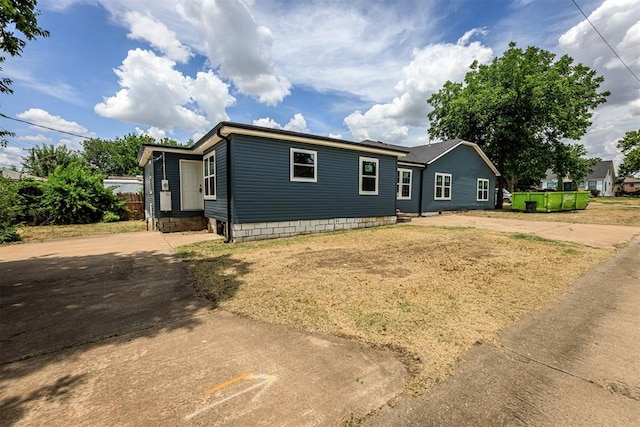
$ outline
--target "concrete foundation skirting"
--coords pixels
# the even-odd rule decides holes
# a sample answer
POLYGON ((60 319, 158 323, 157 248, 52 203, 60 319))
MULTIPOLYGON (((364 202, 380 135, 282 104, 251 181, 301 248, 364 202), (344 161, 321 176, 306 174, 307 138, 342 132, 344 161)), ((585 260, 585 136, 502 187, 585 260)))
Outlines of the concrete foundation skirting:
POLYGON ((361 228, 396 224, 397 219, 396 215, 390 216, 371 217, 353 218, 341 218, 271 222, 233 224, 233 242, 241 242, 274 238, 287 237, 298 235, 361 228))
POLYGON ((166 217, 156 218, 156 227, 157 231, 166 232, 200 231, 207 229, 207 218, 200 216, 194 216, 190 217, 166 217))

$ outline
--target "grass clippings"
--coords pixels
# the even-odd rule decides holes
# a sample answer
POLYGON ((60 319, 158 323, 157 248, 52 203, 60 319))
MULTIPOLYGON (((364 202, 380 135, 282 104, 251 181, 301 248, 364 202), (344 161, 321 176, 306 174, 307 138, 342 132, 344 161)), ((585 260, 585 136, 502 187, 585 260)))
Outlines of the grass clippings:
POLYGON ((125 221, 105 223, 66 225, 30 226, 21 226, 17 230, 23 242, 30 242, 64 238, 123 233, 146 231, 147 227, 144 221, 125 221))
POLYGON ((546 240, 525 235, 490 232, 481 230, 428 227, 395 226, 231 245, 218 242, 206 242, 179 248, 178 252, 193 271, 199 293, 214 301, 222 309, 268 323, 291 325, 310 331, 352 338, 371 344, 400 350, 414 374, 407 384, 407 392, 419 395, 448 376, 459 358, 477 341, 495 341, 498 332, 524 314, 543 305, 565 290, 585 271, 613 255, 614 251, 546 240))
POLYGON ((612 198, 608 199, 598 199, 598 202, 591 201, 586 209, 559 212, 541 213, 528 213, 517 211, 511 211, 508 207, 502 210, 471 211, 459 212, 459 214, 470 216, 476 216, 492 218, 517 219, 525 220, 593 224, 607 225, 640 226, 640 198, 612 198))

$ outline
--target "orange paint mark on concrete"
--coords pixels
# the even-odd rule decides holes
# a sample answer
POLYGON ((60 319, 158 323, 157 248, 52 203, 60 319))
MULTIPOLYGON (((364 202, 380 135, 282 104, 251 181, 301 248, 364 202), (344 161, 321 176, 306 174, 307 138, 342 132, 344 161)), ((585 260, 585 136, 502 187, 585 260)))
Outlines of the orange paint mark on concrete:
POLYGON ((209 395, 215 393, 215 392, 233 384, 249 377, 253 374, 251 373, 245 373, 236 377, 205 390, 205 394, 209 395))

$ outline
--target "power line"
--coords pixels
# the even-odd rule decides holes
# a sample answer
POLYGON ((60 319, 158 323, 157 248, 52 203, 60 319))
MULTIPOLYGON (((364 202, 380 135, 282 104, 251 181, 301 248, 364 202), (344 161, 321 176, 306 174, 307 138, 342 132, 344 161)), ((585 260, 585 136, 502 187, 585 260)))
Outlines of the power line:
POLYGON ((32 126, 38 127, 50 130, 56 132, 78 137, 85 139, 92 139, 92 137, 87 136, 74 133, 57 129, 43 125, 41 125, 24 120, 19 119, 7 116, 5 114, 1 113, 0 112, 0 116, 7 119, 16 121, 31 125, 32 126))
POLYGON ((631 73, 634 78, 640 82, 640 79, 634 72, 625 62, 616 51, 608 42, 605 38, 590 20, 580 7, 575 0, 571 0, 588 22, 604 42, 620 61, 627 69, 631 73))

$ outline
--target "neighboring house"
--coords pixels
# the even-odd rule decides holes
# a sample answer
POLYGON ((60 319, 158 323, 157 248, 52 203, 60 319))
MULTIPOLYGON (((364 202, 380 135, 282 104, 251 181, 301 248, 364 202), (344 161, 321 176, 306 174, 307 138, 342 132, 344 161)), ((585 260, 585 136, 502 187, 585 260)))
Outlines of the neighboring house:
POLYGON ((129 193, 139 193, 143 191, 143 176, 136 176, 134 177, 108 177, 103 180, 103 184, 105 188, 111 188, 114 194, 129 193))
POLYGON ((374 142, 356 143, 337 139, 234 123, 222 122, 189 148, 145 144, 141 148, 138 158, 139 165, 144 167, 145 216, 154 228, 164 232, 203 229, 207 227, 226 236, 227 241, 243 241, 353 228, 392 224, 396 222, 396 177, 399 157, 406 156, 408 149, 374 142))
POLYGON ((558 181, 551 169, 547 170, 546 175, 541 181, 541 187, 543 190, 548 189, 552 189, 560 191, 564 191, 583 190, 588 191, 597 190, 601 196, 614 196, 614 188, 615 174, 613 161, 608 160, 606 161, 601 161, 594 166, 591 173, 587 175, 584 181, 579 182, 576 186, 567 176, 563 181, 563 188, 558 188, 558 181))
POLYGON ((626 177, 622 182, 622 191, 627 194, 632 193, 640 195, 640 178, 626 177))
POLYGON ((1 168, 2 172, 2 176, 12 181, 17 181, 21 179, 30 179, 38 181, 45 181, 45 179, 40 177, 17 171, 6 168, 1 168))
POLYGON ((455 210, 473 210, 492 209, 494 205, 494 190, 499 172, 477 144, 458 139, 454 139, 428 145, 412 147, 406 157, 399 159, 397 208, 402 212, 422 214, 428 212, 437 212, 455 210))

